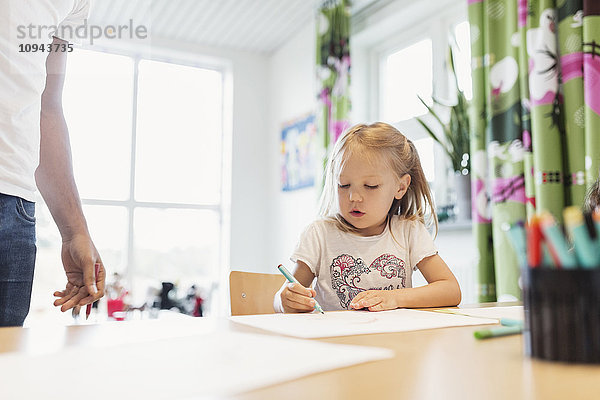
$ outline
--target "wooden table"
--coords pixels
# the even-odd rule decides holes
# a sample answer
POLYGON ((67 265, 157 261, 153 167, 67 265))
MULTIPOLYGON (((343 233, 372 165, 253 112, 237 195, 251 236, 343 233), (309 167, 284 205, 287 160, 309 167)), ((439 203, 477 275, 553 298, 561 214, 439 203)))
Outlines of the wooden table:
MULTIPOLYGON (((395 350, 395 358, 358 365, 317 374, 242 394, 235 398, 248 400, 269 399, 478 399, 600 399, 600 366, 578 365, 532 360, 523 355, 522 335, 518 335, 479 341, 474 339, 473 331, 482 327, 470 326, 409 332, 377 334, 318 339, 322 342, 384 347, 395 350)), ((11 351, 25 353, 50 352, 73 346, 92 346, 108 337, 115 337, 115 329, 123 336, 134 335, 136 330, 143 329, 143 323, 122 323, 64 327, 0 328, 0 353, 11 351)), ((207 319, 206 323, 214 324, 218 330, 241 332, 262 332, 257 329, 224 320, 215 321, 207 319)), ((282 354, 282 369, 287 361, 282 354)))

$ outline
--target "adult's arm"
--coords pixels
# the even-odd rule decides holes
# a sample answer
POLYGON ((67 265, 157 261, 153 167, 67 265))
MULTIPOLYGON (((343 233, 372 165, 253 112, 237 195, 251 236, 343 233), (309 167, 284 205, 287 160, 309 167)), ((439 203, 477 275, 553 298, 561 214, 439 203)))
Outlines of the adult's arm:
MULTIPOLYGON (((100 257, 90 236, 73 175, 72 162, 69 135, 62 108, 62 95, 65 76, 67 52, 49 52, 46 63, 46 84, 41 101, 41 119, 40 162, 35 174, 37 186, 45 201, 59 229, 62 240, 61 256, 67 279, 65 290, 53 293, 58 299, 54 302, 54 306, 61 306, 62 311, 90 303, 102 297, 104 293, 105 271, 100 257), (100 264, 98 275, 95 276, 95 263, 100 264)), ((53 44, 66 44, 67 42, 54 37, 53 44)))

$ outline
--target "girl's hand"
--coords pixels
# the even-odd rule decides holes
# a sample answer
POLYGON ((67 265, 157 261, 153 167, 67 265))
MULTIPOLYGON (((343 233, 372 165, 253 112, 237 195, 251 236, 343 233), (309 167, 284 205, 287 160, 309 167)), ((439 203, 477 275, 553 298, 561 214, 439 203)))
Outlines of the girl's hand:
POLYGON ((366 308, 370 311, 379 311, 390 310, 398 308, 397 296, 398 294, 396 290, 367 290, 360 293, 354 297, 350 304, 350 307, 357 310, 359 309, 366 308))
POLYGON ((281 304, 285 313, 289 313, 310 312, 314 310, 315 302, 313 298, 317 295, 313 288, 307 288, 298 283, 289 283, 280 290, 280 294, 281 304))

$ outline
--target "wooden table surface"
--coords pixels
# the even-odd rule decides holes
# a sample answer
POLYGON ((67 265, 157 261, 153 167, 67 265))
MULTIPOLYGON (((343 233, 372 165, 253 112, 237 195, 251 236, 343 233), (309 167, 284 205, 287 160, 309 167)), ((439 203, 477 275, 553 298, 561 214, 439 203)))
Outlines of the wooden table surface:
MULTIPOLYGON (((470 326, 407 332, 375 334, 319 339, 321 342, 383 347, 395 350, 395 358, 362 364, 312 375, 239 395, 234 398, 243 400, 274 399, 479 399, 600 399, 600 365, 571 365, 562 363, 533 360, 523 355, 522 335, 516 335, 480 341, 474 339, 472 332, 482 327, 470 326)), ((120 338, 135 335, 145 325, 140 321, 65 327, 0 328, 0 352, 45 353, 56 351, 72 346, 90 346, 114 337, 117 331, 120 338)), ((205 323, 214 325, 215 330, 256 333, 260 330, 228 321, 207 318, 205 323)), ((282 354, 282 369, 288 360, 282 354)))

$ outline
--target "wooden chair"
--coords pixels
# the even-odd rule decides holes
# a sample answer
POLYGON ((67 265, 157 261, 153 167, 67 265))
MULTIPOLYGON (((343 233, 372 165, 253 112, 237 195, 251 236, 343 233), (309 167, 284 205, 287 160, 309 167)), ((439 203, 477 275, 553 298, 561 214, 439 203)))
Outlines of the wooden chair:
POLYGON ((280 274, 273 274, 257 273, 238 271, 231 271, 229 276, 231 313, 232 316, 239 315, 266 314, 275 313, 273 306, 274 295, 279 289, 285 281, 285 277, 280 274))

